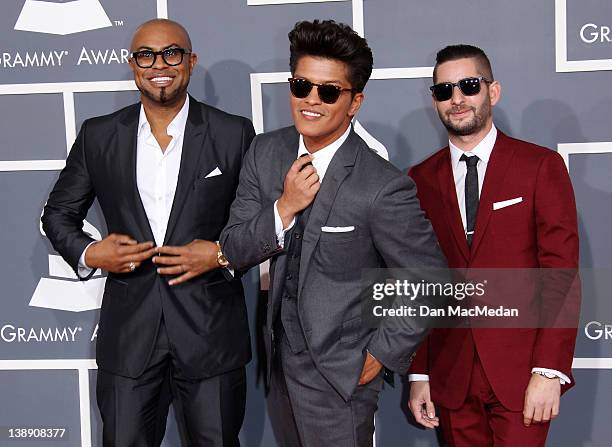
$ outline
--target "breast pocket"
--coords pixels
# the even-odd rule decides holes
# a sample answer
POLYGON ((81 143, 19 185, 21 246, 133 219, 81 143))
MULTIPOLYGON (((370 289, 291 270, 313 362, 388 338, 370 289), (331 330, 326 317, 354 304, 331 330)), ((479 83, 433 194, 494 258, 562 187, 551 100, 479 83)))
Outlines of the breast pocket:
POLYGON ((528 202, 522 200, 522 201, 498 208, 492 211, 492 218, 495 223, 496 232, 502 235, 521 234, 526 232, 533 221, 533 217, 532 210, 528 202))
POLYGON ((362 237, 361 228, 354 226, 347 226, 341 227, 323 226, 321 230, 320 240, 327 243, 336 243, 349 242, 358 239, 362 237))
POLYGON ((316 258, 322 268, 328 272, 352 272, 359 275, 360 271, 372 256, 372 245, 371 238, 364 234, 358 226, 353 231, 339 232, 321 232, 317 251, 316 252, 316 258))
POLYGON ((191 201, 189 205, 192 209, 197 210, 196 214, 198 217, 199 225, 208 228, 215 227, 213 228, 221 227, 225 224, 231 203, 234 196, 237 183, 235 177, 235 173, 231 170, 222 167, 213 169, 209 168, 201 169, 193 184, 193 189, 191 192, 191 201))
POLYGON ((222 172, 220 168, 216 168, 210 171, 206 168, 199 172, 195 179, 193 183, 193 189, 203 189, 214 188, 218 187, 226 182, 228 178, 228 174, 222 172))

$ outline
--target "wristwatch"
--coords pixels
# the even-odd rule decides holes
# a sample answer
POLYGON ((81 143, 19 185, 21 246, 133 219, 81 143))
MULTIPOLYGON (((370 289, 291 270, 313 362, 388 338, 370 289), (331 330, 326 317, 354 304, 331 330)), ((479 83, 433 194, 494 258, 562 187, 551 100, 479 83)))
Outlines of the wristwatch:
POLYGON ((218 241, 216 242, 217 246, 217 262, 220 267, 225 268, 229 266, 229 262, 226 258, 223 253, 220 245, 218 241))

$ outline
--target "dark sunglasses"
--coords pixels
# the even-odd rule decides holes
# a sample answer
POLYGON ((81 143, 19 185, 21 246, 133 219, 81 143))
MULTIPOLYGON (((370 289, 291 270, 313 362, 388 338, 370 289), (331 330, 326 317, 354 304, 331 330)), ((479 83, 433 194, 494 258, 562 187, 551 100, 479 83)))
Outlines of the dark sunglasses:
POLYGON ((170 66, 176 66, 182 64, 184 55, 189 55, 191 52, 182 48, 170 48, 160 51, 144 50, 133 52, 131 56, 140 68, 150 68, 155 64, 157 57, 161 55, 162 58, 165 63, 170 66))
POLYGON ((307 97, 310 93, 313 87, 316 86, 318 95, 321 101, 327 104, 332 104, 336 102, 342 92, 347 91, 353 92, 355 89, 344 88, 331 84, 317 84, 301 78, 289 78, 290 90, 293 96, 302 99, 307 97))
POLYGON ((481 89, 481 82, 489 83, 493 82, 484 77, 470 77, 459 80, 457 83, 448 82, 436 84, 430 87, 435 100, 440 102, 449 100, 452 96, 454 87, 458 87, 464 96, 473 96, 478 94, 481 89))

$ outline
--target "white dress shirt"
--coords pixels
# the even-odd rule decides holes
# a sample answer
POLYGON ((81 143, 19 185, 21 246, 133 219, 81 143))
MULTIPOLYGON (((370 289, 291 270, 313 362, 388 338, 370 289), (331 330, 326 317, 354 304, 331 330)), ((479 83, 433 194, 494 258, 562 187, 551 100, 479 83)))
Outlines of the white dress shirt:
POLYGON ((483 139, 470 151, 465 151, 459 148, 449 141, 452 168, 458 203, 464 230, 466 233, 467 225, 466 221, 465 198, 465 180, 467 172, 467 163, 460 160, 461 156, 465 154, 467 157, 476 156, 479 158, 477 165, 479 197, 481 193, 487 166, 497 137, 497 128, 493 125, 491 129, 483 139))
POLYGON ((164 152, 153 135, 143 107, 141 107, 138 131, 136 170, 137 187, 157 246, 163 245, 164 239, 177 185, 182 153, 184 133, 189 109, 189 100, 187 99, 183 107, 167 127, 167 135, 173 137, 164 152))
MULTIPOLYGON (((467 172, 467 164, 459 159, 464 154, 469 157, 472 156, 478 156, 479 160, 477 164, 479 195, 481 194, 485 176, 490 157, 497 138, 497 130, 494 124, 491 129, 483 139, 470 151, 464 151, 449 141, 452 170, 456 189, 457 199, 460 211, 464 232, 464 234, 467 230, 465 203, 465 179, 467 172)), ((550 373, 559 378, 561 384, 571 383, 570 378, 558 371, 544 368, 534 367, 531 373, 550 373)), ((409 374, 409 381, 428 381, 430 376, 423 374, 409 374)))
MULTIPOLYGON (((157 246, 163 245, 164 239, 177 185, 182 153, 184 135, 189 109, 189 99, 187 98, 182 108, 167 127, 167 135, 173 137, 164 152, 153 135, 143 107, 141 105, 137 134, 136 178, 137 188, 157 246)), ((84 250, 79 261, 79 275, 83 277, 87 276, 91 270, 85 263, 85 254, 91 243, 84 250)))
MULTIPOLYGON (((327 146, 319 150, 314 153, 312 163, 319 177, 319 182, 322 182, 329 165, 337 151, 349 136, 352 127, 350 124, 345 132, 336 140, 327 146)), ((283 247, 285 233, 292 228, 295 223, 295 217, 286 228, 283 228, 282 220, 277 208, 278 199, 274 204, 275 226, 275 230, 279 247, 283 247)), ((305 154, 310 154, 304 143, 303 135, 300 135, 296 159, 305 154)))

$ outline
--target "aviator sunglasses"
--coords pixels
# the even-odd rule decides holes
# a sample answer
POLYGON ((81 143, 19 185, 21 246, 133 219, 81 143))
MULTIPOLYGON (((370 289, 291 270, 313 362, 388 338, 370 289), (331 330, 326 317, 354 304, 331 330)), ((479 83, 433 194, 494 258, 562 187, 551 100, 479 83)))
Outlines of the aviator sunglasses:
POLYGON ((293 96, 301 99, 306 98, 310 93, 313 87, 316 86, 318 95, 321 101, 327 104, 332 104, 336 102, 342 92, 347 91, 353 92, 355 89, 344 88, 331 84, 319 84, 311 82, 305 79, 297 78, 289 78, 290 90, 293 96))
POLYGON ((473 96, 478 94, 481 89, 481 82, 489 83, 493 82, 482 76, 479 77, 470 77, 459 80, 457 83, 447 82, 436 84, 430 87, 430 89, 435 99, 440 102, 449 100, 452 96, 454 87, 458 87, 464 96, 473 96))

